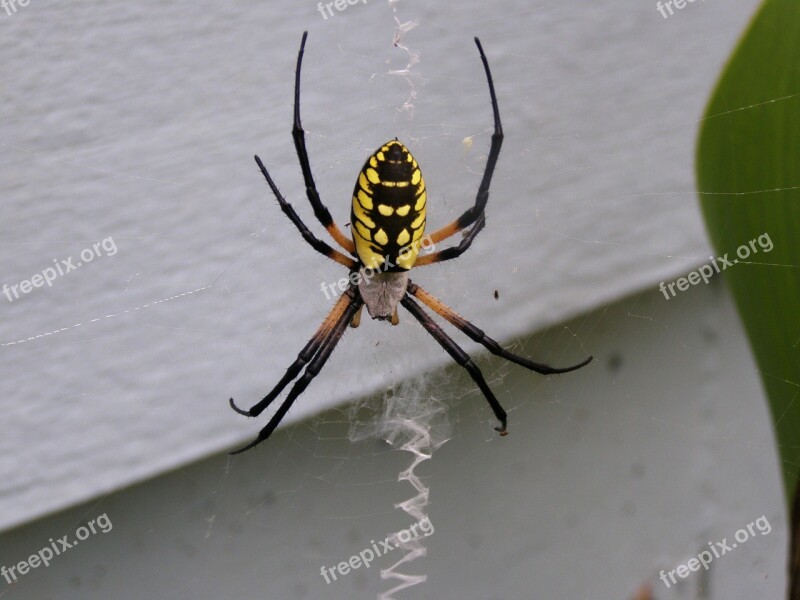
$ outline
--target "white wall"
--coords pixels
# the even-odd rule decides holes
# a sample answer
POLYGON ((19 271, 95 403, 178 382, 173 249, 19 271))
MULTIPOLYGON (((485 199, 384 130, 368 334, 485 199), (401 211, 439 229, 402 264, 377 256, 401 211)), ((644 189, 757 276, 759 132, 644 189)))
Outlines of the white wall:
MULTIPOLYGON (((291 427, 248 456, 230 462, 218 453, 250 437, 267 421, 241 419, 226 407, 230 395, 245 405, 261 397, 284 370, 330 306, 319 287, 342 276, 342 269, 310 251, 280 212, 250 158, 258 151, 304 219, 313 224, 289 136, 294 62, 301 31, 309 30, 302 108, 318 186, 336 218, 345 224, 354 177, 368 152, 395 135, 408 144, 425 170, 432 228, 444 223, 472 203, 485 159, 491 123, 488 94, 472 36, 480 35, 492 66, 507 137, 492 188, 486 229, 461 261, 415 272, 414 278, 505 343, 554 324, 554 331, 519 347, 538 359, 565 365, 593 352, 598 362, 578 373, 543 382, 499 362, 482 362, 491 385, 511 411, 511 437, 497 440, 486 404, 455 369, 416 382, 415 391, 453 406, 453 437, 422 470, 432 487, 430 554, 420 568, 432 576, 422 596, 486 585, 479 597, 518 597, 534 583, 555 595, 620 597, 661 568, 672 568, 702 545, 766 513, 777 529, 714 567, 712 595, 782 586, 782 512, 773 445, 757 375, 725 294, 696 289, 668 302, 655 290, 657 282, 684 274, 710 254, 693 191, 694 139, 708 93, 757 2, 693 3, 665 21, 651 2, 467 2, 452 6, 367 2, 323 20, 312 3, 173 2, 143 5, 33 2, 9 16, 0 11, 0 75, 9 93, 0 107, 1 284, 13 285, 109 237, 118 249, 11 303, 0 295, 0 393, 6 399, 0 459, 0 558, 9 566, 102 509, 115 528, 4 591, 11 597, 43 597, 50 588, 82 598, 127 593, 156 596, 173 581, 187 598, 275 592, 275 597, 317 597, 321 579, 313 569, 363 548, 362 541, 405 523, 390 506, 405 490, 391 483, 404 458, 379 446, 345 440, 349 412, 319 412, 449 363, 445 354, 405 315, 399 328, 369 322, 347 335, 333 359, 288 416, 291 427), (386 72, 407 66, 406 54, 391 44, 396 21, 420 23, 401 41, 420 56, 408 80, 386 72), (494 564, 505 580, 475 575, 482 564, 494 564), (91 503, 48 519, 42 516, 82 502, 91 503), (612 354, 623 357, 619 372, 607 370, 612 354), (414 89, 413 114, 398 111, 414 89), (521 390, 536 380, 534 403, 521 390), (567 326, 555 325, 579 314, 590 314, 567 326)), ((330 594, 380 589, 373 570, 323 591, 330 594)))

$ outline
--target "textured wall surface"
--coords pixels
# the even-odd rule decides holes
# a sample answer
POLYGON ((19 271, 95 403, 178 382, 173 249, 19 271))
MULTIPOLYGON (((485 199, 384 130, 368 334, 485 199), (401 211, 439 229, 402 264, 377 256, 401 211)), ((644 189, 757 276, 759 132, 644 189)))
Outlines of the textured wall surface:
MULTIPOLYGON (((116 249, 15 300, 0 296, 0 390, 6 401, 6 433, 0 443, 0 526, 7 526, 224 448, 248 436, 256 426, 232 414, 225 403, 232 394, 244 405, 263 396, 331 305, 320 285, 338 280, 344 271, 309 249, 280 212, 250 158, 259 151, 299 213, 313 223, 289 136, 294 63, 301 30, 310 29, 303 106, 318 186, 336 218, 345 224, 353 182, 366 154, 396 135, 411 147, 423 168, 429 190, 431 227, 442 225, 472 203, 484 162, 491 125, 488 94, 472 36, 481 35, 492 65, 507 135, 490 197, 487 228, 460 262, 421 271, 415 278, 504 341, 685 271, 709 253, 692 190, 692 148, 699 116, 714 79, 753 8, 754 0, 692 5, 666 20, 648 2, 612 2, 471 2, 457 5, 358 3, 324 20, 312 3, 171 2, 155 4, 33 2, 10 15, 0 13, 0 71, 6 93, 0 108, 0 192, 2 196, 2 283, 12 286, 93 246, 111 237, 116 249), (420 58, 407 76, 388 73, 408 66, 408 53, 392 45, 397 23, 419 22, 400 42, 420 58), (18 469, 19 456, 37 469, 18 469), (496 288, 504 302, 490 301, 496 288)), ((326 372, 288 416, 296 420, 365 390, 379 388, 429 363, 445 364, 446 356, 414 326, 394 329, 370 322, 343 343, 326 372)), ((577 341, 552 360, 572 361, 584 352, 577 341)))
MULTIPOLYGON (((281 214, 250 157, 259 152, 290 202, 317 232, 322 232, 307 203, 290 135, 294 61, 302 30, 310 30, 303 81, 304 121, 318 188, 342 226, 356 174, 368 152, 396 135, 412 149, 427 179, 431 229, 444 224, 473 202, 492 132, 488 93, 472 36, 480 35, 492 66, 507 137, 489 197, 487 228, 460 261, 414 272, 415 279, 505 343, 594 309, 593 318, 558 327, 540 344, 515 346, 542 361, 567 365, 614 342, 632 375, 625 385, 606 371, 605 357, 587 371, 535 384, 553 396, 528 407, 523 394, 530 376, 488 361, 487 377, 511 412, 514 435, 500 448, 488 410, 457 371, 443 371, 440 400, 470 402, 468 422, 440 452, 446 457, 438 477, 450 476, 430 514, 437 528, 426 569, 450 574, 424 593, 483 589, 476 597, 526 597, 531 575, 554 593, 610 598, 653 575, 654 559, 670 569, 703 546, 765 513, 781 524, 777 473, 756 373, 730 307, 715 313, 727 296, 695 288, 668 302, 654 289, 659 281, 683 275, 710 254, 693 191, 693 148, 699 117, 719 71, 757 3, 753 0, 692 3, 665 20, 650 1, 568 2, 357 3, 323 20, 313 2, 32 3, 8 14, 0 8, 0 75, 5 91, 0 108, 0 283, 12 287, 68 260, 86 263, 19 297, 0 295, 0 394, 4 399, 0 460, 0 526, 5 529, 176 468, 247 440, 267 420, 249 421, 229 411, 229 396, 248 406, 269 390, 332 305, 320 288, 344 275, 343 269, 313 252, 281 214), (487 542, 502 544, 502 570, 515 573, 506 590, 474 575, 487 542), (644 288, 649 310, 600 308, 644 288), (590 549, 577 575, 562 547, 590 549), (537 435, 521 426, 525 420, 546 428, 537 435), (393 35, 416 22, 395 47, 393 35)), ((361 549, 363 540, 387 530, 383 484, 390 487, 397 467, 378 464, 384 452, 350 445, 341 432, 331 434, 332 449, 319 450, 317 430, 283 433, 261 455, 229 463, 218 458, 191 467, 192 489, 157 492, 155 482, 114 497, 114 531, 92 543, 103 565, 78 573, 79 549, 57 567, 27 575, 25 586, 72 585, 77 599, 147 577, 153 598, 163 586, 179 585, 184 597, 244 597, 251 583, 285 586, 273 597, 318 597, 319 576, 306 569, 361 549), (221 554, 257 579, 209 590, 213 557, 221 554), (326 525, 285 542, 307 520, 306 502, 326 525), (192 567, 166 574, 171 551, 183 554, 192 567), (182 518, 209 531, 178 534, 182 518), (249 522, 220 512, 246 506, 249 522), (374 470, 365 482, 354 479, 358 464, 374 470), (358 503, 338 494, 365 485, 358 503), (338 457, 340 465, 318 464, 320 455, 338 457), (283 497, 290 506, 262 512, 283 497), (340 467, 351 483, 337 484, 340 467), (269 570, 256 559, 270 553, 269 570)), ((448 363, 447 357, 406 313, 399 328, 369 321, 347 335, 330 363, 288 415, 288 424, 448 363)), ((777 530, 715 569, 716 595, 732 581, 780 588, 783 532, 777 530)), ((65 522, 62 515, 10 533, 2 548, 6 566, 41 547, 65 522)), ((332 594, 348 585, 376 586, 363 572, 332 594)), ((157 480, 181 488, 185 471, 157 480)), ((35 598, 19 583, 8 597, 35 598)))

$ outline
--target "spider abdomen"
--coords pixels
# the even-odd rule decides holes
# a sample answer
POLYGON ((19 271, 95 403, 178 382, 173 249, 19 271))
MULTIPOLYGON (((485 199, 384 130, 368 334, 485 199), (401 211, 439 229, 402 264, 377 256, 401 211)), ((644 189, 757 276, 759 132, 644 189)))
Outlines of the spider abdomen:
POLYGON ((415 263, 424 231, 426 219, 426 194, 425 185, 417 162, 403 144, 395 139, 386 143, 368 158, 359 174, 353 193, 351 217, 351 229, 357 254, 364 266, 371 269, 393 272, 409 270, 415 263))

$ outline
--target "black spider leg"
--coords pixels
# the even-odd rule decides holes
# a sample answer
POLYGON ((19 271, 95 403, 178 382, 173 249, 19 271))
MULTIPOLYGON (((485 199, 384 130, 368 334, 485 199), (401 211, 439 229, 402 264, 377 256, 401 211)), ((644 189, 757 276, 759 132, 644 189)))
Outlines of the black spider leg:
POLYGON ((592 355, 579 363, 568 367, 558 368, 535 362, 505 350, 498 342, 488 336, 481 330, 448 306, 419 286, 409 280, 407 292, 414 296, 473 340, 481 344, 494 354, 528 369, 544 375, 567 373, 583 367, 593 360, 592 355))
POLYGON ((485 213, 482 213, 478 218, 475 224, 464 236, 459 244, 428 255, 420 256, 416 261, 414 266, 424 266, 438 263, 457 258, 463 254, 471 245, 474 239, 477 235, 485 226, 485 213))
POLYGON ((363 301, 354 292, 352 296, 348 293, 350 302, 330 333, 321 344, 316 354, 308 365, 300 378, 295 382, 286 398, 274 415, 254 440, 245 446, 228 453, 232 455, 241 453, 252 448, 268 438, 273 432, 298 397, 321 370, 327 361, 346 330, 353 316, 363 301))
POLYGON ((490 149, 483 175, 476 198, 475 205, 468 209, 455 221, 429 235, 434 244, 475 223, 483 213, 488 200, 490 184, 497 162, 504 137, 500 117, 496 94, 488 61, 479 40, 476 36, 475 41, 478 48, 485 72, 490 93, 494 122, 494 131, 492 135, 490 149))
POLYGON ((245 416, 252 417, 257 417, 266 409, 291 381, 295 379, 305 365, 313 359, 321 345, 331 334, 336 324, 347 307, 352 301, 351 292, 348 290, 340 296, 338 300, 321 324, 318 329, 274 388, 260 401, 247 410, 237 407, 232 397, 229 404, 233 410, 245 416))
POLYGON ((303 222, 292 207, 281 194, 258 155, 257 154, 254 158, 273 193, 279 203, 282 210, 294 224, 298 229, 305 240, 316 250, 325 256, 345 266, 352 271, 357 269, 357 262, 351 258, 344 255, 314 235, 303 222))
POLYGON ((496 417, 502 424, 494 429, 505 436, 507 424, 507 414, 496 398, 486 382, 481 372, 464 350, 453 341, 409 295, 405 295, 401 303, 420 323, 425 329, 460 366, 464 367, 470 376, 480 389, 491 407, 496 417))
POLYGON ((326 229, 336 242, 351 254, 355 252, 355 247, 352 241, 344 235, 332 218, 330 212, 322 202, 318 193, 312 173, 305 138, 305 132, 302 127, 300 115, 300 90, 301 68, 308 31, 304 31, 302 38, 301 45, 298 55, 295 76, 294 109, 294 117, 292 133, 294 143, 300 164, 305 184, 307 197, 313 208, 315 216, 326 229))

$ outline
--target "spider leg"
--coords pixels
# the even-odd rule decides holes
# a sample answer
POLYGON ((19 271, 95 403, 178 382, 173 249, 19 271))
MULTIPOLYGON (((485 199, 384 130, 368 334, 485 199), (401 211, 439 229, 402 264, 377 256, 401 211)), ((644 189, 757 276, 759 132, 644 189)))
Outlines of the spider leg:
POLYGON ((468 227, 482 216, 488 199, 490 184, 498 158, 504 136, 502 129, 496 95, 488 62, 479 40, 476 36, 475 41, 478 48, 485 72, 490 92, 494 121, 494 132, 491 138, 491 145, 484 172, 476 198, 475 204, 454 221, 429 235, 433 243, 437 243, 468 227))
POLYGON ((264 398, 248 410, 244 410, 236 406, 232 397, 230 401, 231 408, 240 414, 251 417, 256 417, 264 411, 291 381, 295 379, 305 365, 314 358, 323 342, 328 338, 344 312, 353 300, 347 291, 341 296, 315 333, 277 384, 264 398))
POLYGON ((362 309, 363 309, 363 303, 356 312, 350 324, 351 328, 357 328, 360 326, 362 309))
POLYGON ((501 426, 494 429, 506 436, 507 414, 498 401, 489 387, 479 369, 462 348, 458 346, 456 342, 452 340, 410 296, 406 294, 400 303, 415 317, 426 330, 459 365, 465 368, 470 376, 480 389, 487 400, 501 426))
POLYGON ((363 301, 359 298, 361 297, 345 292, 348 302, 343 312, 339 317, 330 333, 321 344, 316 354, 308 365, 303 374, 293 385, 287 397, 265 427, 261 430, 256 438, 248 444, 228 454, 233 455, 238 454, 252 448, 268 438, 273 432, 298 397, 321 370, 327 361, 346 330, 349 323, 363 301))
POLYGON ((417 285, 409 281, 407 291, 460 330, 473 340, 481 344, 494 354, 502 357, 514 363, 541 374, 555 374, 566 373, 581 368, 593 360, 592 356, 577 364, 562 368, 557 368, 544 364, 535 362, 507 351, 491 338, 486 336, 484 332, 438 299, 417 285))
POLYGON ((256 155, 254 158, 283 211, 298 229, 305 240, 316 250, 325 256, 343 265, 352 271, 357 269, 357 262, 351 258, 344 255, 316 237, 303 222, 292 207, 281 194, 262 162, 260 158, 256 155))
POLYGON ((336 242, 349 253, 353 254, 356 250, 353 241, 345 236, 333 219, 327 207, 322 203, 313 178, 305 140, 305 132, 302 127, 300 116, 300 78, 303 55, 308 32, 306 30, 303 34, 297 61, 295 77, 294 108, 294 118, 292 134, 296 150, 305 182, 307 196, 313 208, 316 217, 336 242))
POLYGON ((475 224, 462 239, 458 246, 449 247, 437 252, 418 257, 414 266, 424 266, 441 262, 459 257, 462 254, 471 246, 473 240, 485 225, 485 214, 482 213, 475 224))

